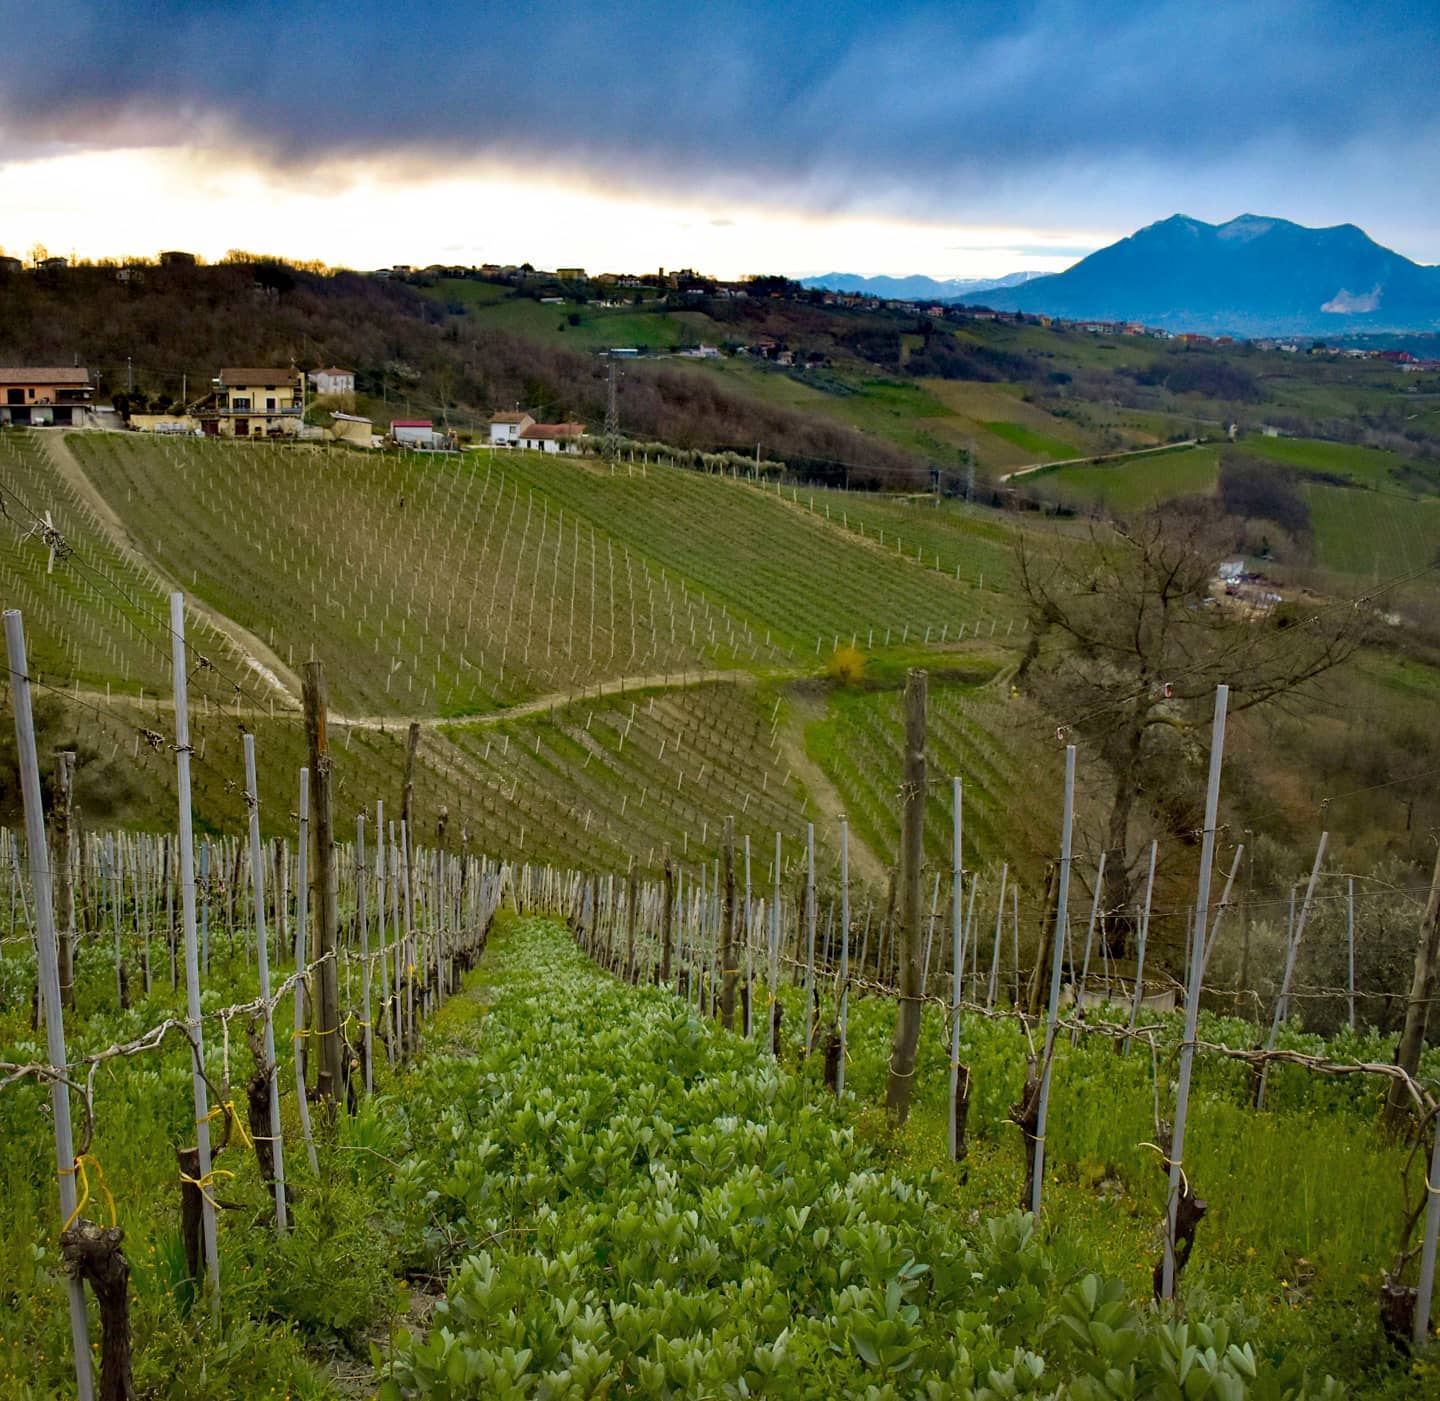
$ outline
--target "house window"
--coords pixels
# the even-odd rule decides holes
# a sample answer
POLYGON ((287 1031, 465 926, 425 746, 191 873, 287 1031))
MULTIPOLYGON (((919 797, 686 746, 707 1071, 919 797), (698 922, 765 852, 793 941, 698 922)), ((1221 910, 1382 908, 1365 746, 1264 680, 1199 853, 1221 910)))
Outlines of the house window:
POLYGON ((270 412, 275 412, 277 409, 277 399, 274 397, 269 397, 266 401, 266 409, 270 412))
POLYGON ((20 388, 11 388, 7 390, 7 403, 13 405, 23 405, 25 400, 24 390, 20 388))
POLYGON ((235 396, 232 400, 232 409, 238 412, 248 412, 251 408, 251 399, 247 396, 235 396))

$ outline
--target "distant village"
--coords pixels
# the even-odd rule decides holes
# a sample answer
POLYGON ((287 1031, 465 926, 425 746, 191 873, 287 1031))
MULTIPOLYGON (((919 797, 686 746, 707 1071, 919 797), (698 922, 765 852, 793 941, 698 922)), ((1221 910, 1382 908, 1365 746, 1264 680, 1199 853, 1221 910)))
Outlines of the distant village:
MULTIPOLYGON (((199 395, 184 393, 169 413, 126 411, 98 402, 98 377, 80 365, 0 367, 0 425, 113 429, 225 439, 287 439, 337 442, 365 448, 392 446, 428 451, 455 451, 461 446, 455 430, 429 419, 394 418, 383 424, 356 412, 356 372, 335 364, 304 371, 293 364, 283 367, 221 367, 199 395)), ((1300 339, 1240 338, 1171 331, 1133 321, 1075 320, 948 302, 880 298, 872 294, 810 289, 779 276, 726 281, 689 269, 589 275, 581 266, 539 271, 531 266, 487 263, 476 266, 399 264, 369 271, 370 278, 428 283, 441 279, 478 280, 520 289, 543 305, 623 308, 663 299, 668 305, 762 298, 891 315, 907 315, 959 325, 975 323, 1027 324, 1101 337, 1145 337, 1192 347, 1248 345, 1258 350, 1390 363, 1410 373, 1440 372, 1440 359, 1421 359, 1404 350, 1336 346, 1300 339)), ((587 447, 586 424, 572 422, 544 423, 519 407, 493 413, 482 445, 509 450, 575 454, 587 447)), ((734 354, 800 370, 814 363, 775 337, 760 336, 725 348, 704 343, 657 352, 641 346, 615 346, 599 353, 614 359, 677 357, 703 360, 734 354)), ((70 265, 65 257, 37 256, 29 262, 0 254, 0 276, 60 272, 70 265)), ((159 267, 194 267, 200 262, 193 253, 171 250, 158 254, 159 267)), ((153 263, 115 263, 117 281, 141 281, 153 263)))

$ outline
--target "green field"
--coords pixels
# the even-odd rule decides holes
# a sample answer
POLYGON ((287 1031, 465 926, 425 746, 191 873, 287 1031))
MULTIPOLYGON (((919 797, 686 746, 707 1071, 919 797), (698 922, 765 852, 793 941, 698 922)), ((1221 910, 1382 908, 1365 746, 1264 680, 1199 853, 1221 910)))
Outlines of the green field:
POLYGON ((1214 493, 1221 450, 1217 447, 1199 447, 1105 464, 1068 465, 1024 478, 1028 486, 1045 496, 1078 507, 1099 505, 1120 514, 1141 510, 1178 496, 1214 493))

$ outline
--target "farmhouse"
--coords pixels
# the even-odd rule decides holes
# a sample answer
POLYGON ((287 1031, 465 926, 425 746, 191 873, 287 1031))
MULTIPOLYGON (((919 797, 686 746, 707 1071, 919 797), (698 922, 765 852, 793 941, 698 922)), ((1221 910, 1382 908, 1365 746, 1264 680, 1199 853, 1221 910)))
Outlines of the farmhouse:
POLYGON ((88 370, 82 367, 0 367, 0 423, 36 426, 81 426, 87 421, 94 393, 88 370))
POLYGON ((521 432, 534 424, 534 418, 523 410, 496 414, 489 421, 489 443, 493 446, 501 445, 510 446, 516 444, 521 432))
POLYGON ((0 255, 0 272, 7 273, 20 273, 23 269, 23 263, 20 258, 8 255, 0 255))
POLYGON ((292 437, 298 435, 304 404, 304 377, 294 368, 237 368, 223 368, 212 382, 213 392, 197 413, 206 436, 239 437, 292 437))
POLYGON ((531 423, 517 436, 516 445, 522 448, 550 453, 579 453, 585 429, 583 424, 573 423, 547 424, 537 424, 531 423))
POLYGON ((448 450, 454 447, 452 435, 445 431, 435 430, 432 420, 397 420, 390 423, 390 437, 397 446, 422 450, 448 450))
POLYGON ((345 398, 353 398, 355 391, 355 374, 353 370, 332 366, 309 372, 308 379, 316 394, 322 396, 345 398))

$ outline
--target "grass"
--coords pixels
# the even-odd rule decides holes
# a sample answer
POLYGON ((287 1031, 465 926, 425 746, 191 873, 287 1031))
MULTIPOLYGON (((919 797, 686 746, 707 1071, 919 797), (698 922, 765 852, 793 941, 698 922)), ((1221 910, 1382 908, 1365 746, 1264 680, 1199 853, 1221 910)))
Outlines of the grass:
POLYGON ((1079 450, 1070 444, 1017 423, 1002 421, 988 421, 983 424, 986 430, 1042 460, 1047 458, 1060 459, 1082 455, 1079 450))
POLYGON ((1027 486, 1050 498, 1073 505, 1102 505, 1123 515, 1183 495, 1212 493, 1216 486, 1221 448, 1205 446, 1105 464, 1063 466, 1026 478, 1027 486))

